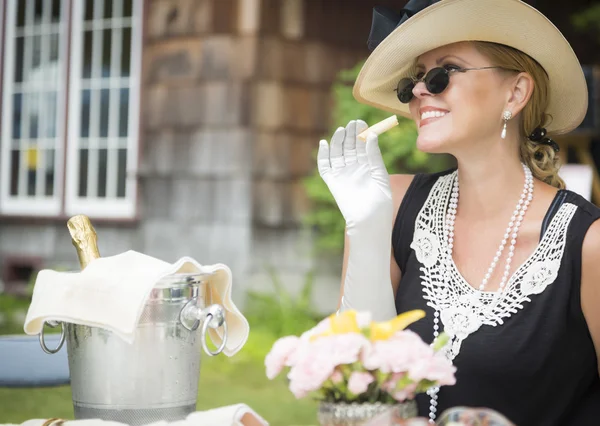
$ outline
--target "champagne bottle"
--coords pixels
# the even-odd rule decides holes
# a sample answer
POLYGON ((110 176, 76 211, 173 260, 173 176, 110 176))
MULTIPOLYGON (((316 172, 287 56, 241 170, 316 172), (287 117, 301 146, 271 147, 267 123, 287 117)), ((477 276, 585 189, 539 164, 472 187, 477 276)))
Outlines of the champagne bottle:
POLYGON ((100 256, 97 244, 97 234, 89 218, 84 215, 77 215, 68 219, 67 226, 71 236, 72 242, 76 249, 82 271, 92 261, 100 257, 100 256))

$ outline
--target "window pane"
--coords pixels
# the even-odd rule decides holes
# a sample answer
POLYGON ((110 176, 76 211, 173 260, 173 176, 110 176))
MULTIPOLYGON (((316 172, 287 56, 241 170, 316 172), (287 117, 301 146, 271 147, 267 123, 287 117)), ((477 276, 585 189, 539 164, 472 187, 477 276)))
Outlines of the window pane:
POLYGON ((92 63, 93 31, 84 31, 83 48, 83 53, 82 51, 83 59, 83 63, 82 76, 84 79, 91 78, 92 63))
POLYGON ((93 20, 94 14, 94 1, 92 0, 86 0, 85 2, 84 15, 84 19, 87 21, 93 20))
POLYGON ((88 165, 88 161, 89 149, 79 149, 79 184, 78 195, 81 197, 87 197, 87 187, 88 165))
POLYGON ((114 48, 111 43, 112 37, 112 30, 110 29, 103 30, 102 57, 102 77, 110 77, 111 57, 111 49, 114 48))
POLYGON ((45 154, 45 166, 44 168, 46 176, 44 192, 44 195, 48 196, 52 196, 54 194, 55 174, 55 149, 48 149, 45 154))
POLYGON ((10 179, 10 195, 15 197, 18 193, 19 169, 20 151, 18 150, 12 150, 11 153, 10 179))
POLYGON ((42 7, 43 0, 35 0, 34 15, 34 23, 39 24, 41 24, 43 19, 42 20, 43 16, 42 7))
POLYGON ((51 22, 56 23, 60 21, 61 4, 61 0, 52 0, 52 1, 51 22))
POLYGON ((40 35, 36 35, 32 37, 32 50, 33 48, 32 57, 32 61, 31 66, 33 69, 37 69, 40 67, 41 63, 41 37, 40 35))
POLYGON ((39 101, 39 93, 30 93, 26 96, 26 100, 27 104, 26 107, 29 112, 26 123, 28 124, 28 138, 35 139, 39 138, 39 124, 40 120, 39 101))
POLYGON ((22 93, 14 93, 13 96, 13 106, 12 104, 13 112, 12 131, 13 139, 21 139, 21 124, 22 102, 22 93))
POLYGON ((108 124, 109 116, 109 97, 110 89, 102 89, 100 92, 100 127, 99 131, 100 137, 108 137, 108 132, 109 122, 108 124))
POLYGON ((122 35, 121 65, 121 76, 126 77, 130 77, 131 55, 131 28, 123 28, 122 35))
POLYGON ((17 27, 24 27, 25 25, 25 3, 27 2, 22 0, 17 2, 17 27))
POLYGON ((130 17, 132 16, 133 0, 124 0, 124 4, 123 9, 124 7, 123 16, 126 17, 130 17))
POLYGON ((26 159, 27 179, 27 196, 34 196, 36 191, 37 173, 37 168, 39 157, 39 152, 37 146, 31 146, 26 150, 26 154, 25 161, 26 159))
POLYGON ((98 154, 98 159, 99 163, 98 170, 98 190, 97 195, 101 198, 106 198, 107 180, 107 154, 108 150, 105 148, 102 149, 99 149, 98 154))
POLYGON ((57 67, 59 56, 59 47, 60 49, 59 42, 59 34, 50 34, 49 50, 50 49, 49 55, 49 59, 51 63, 55 63, 57 67))
POLYGON ((106 19, 112 18, 113 16, 113 0, 104 0, 104 10, 103 17, 106 19))
POLYGON ((119 116, 119 137, 126 137, 128 134, 128 124, 129 102, 129 89, 120 89, 119 116))
POLYGON ((90 133, 90 109, 91 91, 88 89, 82 90, 81 101, 80 136, 85 138, 89 137, 90 133))
POLYGON ((118 149, 118 167, 117 190, 117 198, 125 198, 126 180, 126 175, 127 153, 127 149, 118 149))
POLYGON ((15 40, 15 65, 14 74, 15 78, 14 81, 18 83, 23 82, 23 69, 24 63, 23 65, 24 53, 24 37, 18 36, 15 40))
POLYGON ((40 132, 42 138, 55 138, 57 135, 56 131, 57 125, 57 102, 58 92, 47 92, 42 94, 44 98, 43 109, 43 113, 45 117, 43 121, 44 125, 40 132))

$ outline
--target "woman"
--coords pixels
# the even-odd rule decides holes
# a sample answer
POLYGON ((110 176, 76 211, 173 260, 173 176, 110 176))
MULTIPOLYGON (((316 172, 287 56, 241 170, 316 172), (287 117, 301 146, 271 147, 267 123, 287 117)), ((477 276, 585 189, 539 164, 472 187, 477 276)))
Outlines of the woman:
POLYGON ((428 153, 448 153, 456 157, 458 168, 437 174, 387 176, 375 135, 370 133, 365 144, 355 137, 368 126, 357 120, 336 131, 330 143, 320 141, 318 167, 347 222, 342 289, 341 309, 368 309, 380 320, 411 309, 424 309, 428 316, 410 327, 428 342, 445 329, 452 339, 445 353, 457 366, 457 384, 418 396, 420 414, 433 418, 451 406, 483 406, 499 411, 518 425, 597 425, 600 390, 597 353, 600 347, 600 285, 600 209, 565 188, 558 174, 558 146, 548 135, 568 132, 580 124, 587 110, 587 90, 581 67, 568 42, 540 12, 518 0, 447 0, 428 2, 412 0, 399 16, 377 8, 375 12, 369 45, 374 49, 358 77, 353 93, 359 101, 412 118, 418 127, 417 148, 428 153))

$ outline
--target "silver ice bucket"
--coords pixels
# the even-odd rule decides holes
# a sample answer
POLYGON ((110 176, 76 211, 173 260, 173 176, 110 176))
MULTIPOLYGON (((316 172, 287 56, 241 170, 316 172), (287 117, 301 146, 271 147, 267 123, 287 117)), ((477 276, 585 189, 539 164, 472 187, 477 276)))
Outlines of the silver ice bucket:
POLYGON ((112 332, 104 329, 63 322, 61 339, 57 349, 50 349, 45 346, 43 329, 39 339, 43 350, 48 353, 57 353, 66 339, 75 418, 110 420, 132 425, 140 425, 163 420, 171 421, 183 419, 196 410, 201 354, 201 347, 208 356, 216 355, 222 351, 226 341, 227 327, 224 308, 219 304, 212 304, 206 274, 174 274, 164 278, 153 288, 141 315, 133 344, 129 344, 112 332), (207 343, 209 329, 223 327, 223 343, 213 351, 207 343))

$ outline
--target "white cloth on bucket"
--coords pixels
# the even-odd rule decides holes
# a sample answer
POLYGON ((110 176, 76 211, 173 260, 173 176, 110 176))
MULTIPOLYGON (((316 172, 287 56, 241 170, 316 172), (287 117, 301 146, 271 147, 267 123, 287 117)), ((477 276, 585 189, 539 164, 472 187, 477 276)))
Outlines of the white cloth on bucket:
MULTIPOLYGON (((40 334, 45 321, 52 320, 98 327, 112 331, 129 343, 133 342, 138 321, 145 306, 146 300, 155 284, 162 278, 173 273, 204 273, 211 274, 207 279, 211 297, 211 303, 220 303, 225 308, 228 331, 226 345, 223 351, 229 357, 238 352, 246 343, 249 333, 249 323, 231 300, 232 272, 225 264, 202 265, 190 257, 184 257, 172 264, 135 251, 128 251, 118 255, 99 258, 93 261, 81 272, 59 272, 45 269, 39 272, 36 279, 31 303, 25 320, 24 331, 30 335, 40 334)), ((222 343, 223 328, 209 330, 213 343, 218 346, 222 343)))
MULTIPOLYGON (((200 411, 189 414, 185 420, 171 422, 163 421, 151 423, 145 426, 267 426, 270 424, 260 416, 246 404, 236 404, 203 411, 200 411)), ((33 419, 22 422, 19 426, 126 426, 122 423, 113 421, 106 421, 98 419, 78 420, 73 421, 60 419, 33 419)), ((0 424, 0 426, 18 426, 15 424, 0 424)))

